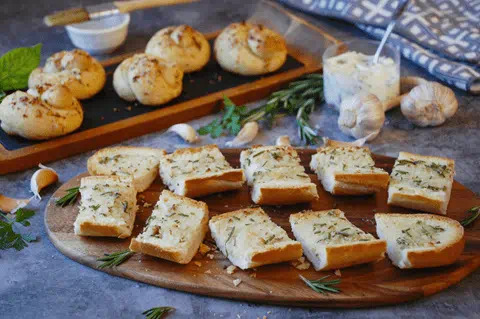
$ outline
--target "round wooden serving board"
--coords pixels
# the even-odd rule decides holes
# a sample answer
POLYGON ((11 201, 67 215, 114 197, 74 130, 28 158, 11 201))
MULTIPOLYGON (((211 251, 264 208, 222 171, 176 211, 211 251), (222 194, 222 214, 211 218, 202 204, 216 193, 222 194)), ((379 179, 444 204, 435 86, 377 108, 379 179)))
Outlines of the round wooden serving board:
MULTIPOLYGON (((465 251, 457 262, 451 266, 427 269, 401 270, 393 267, 388 258, 376 263, 362 265, 341 270, 341 293, 324 295, 314 292, 301 281, 299 274, 309 279, 317 279, 333 272, 317 272, 311 269, 300 271, 288 263, 264 266, 254 270, 243 271, 238 269, 234 274, 228 274, 225 269, 231 263, 218 250, 213 253, 213 259, 197 254, 192 262, 187 265, 182 265, 141 254, 135 254, 126 262, 116 268, 101 270, 111 274, 163 287, 205 295, 258 302, 313 307, 367 307, 400 303, 425 297, 441 291, 458 282, 480 266, 480 222, 465 228, 466 244, 465 251), (233 280, 237 278, 243 280, 238 287, 234 287, 233 280)), ((46 208, 45 221, 47 232, 53 244, 65 255, 78 262, 94 268, 100 264, 95 260, 104 254, 129 248, 130 239, 83 237, 74 235, 73 224, 78 212, 77 204, 62 208, 55 205, 55 200, 63 196, 66 189, 77 186, 85 173, 72 179, 62 186, 52 197, 46 208)), ((387 206, 387 191, 372 196, 350 197, 333 197, 318 185, 319 200, 310 204, 279 207, 262 207, 276 223, 285 228, 293 239, 288 220, 289 214, 306 209, 324 210, 336 207, 344 211, 348 219, 364 230, 375 234, 374 212, 409 212, 405 209, 387 206)), ((199 199, 208 204, 211 216, 246 207, 253 204, 250 199, 248 190, 245 185, 241 191, 213 195, 199 199)), ((480 199, 468 189, 455 181, 447 216, 459 220, 464 219, 467 209, 480 204, 480 199)), ((148 190, 138 195, 139 211, 137 215, 133 237, 141 231, 164 186, 158 178, 148 190)), ((382 156, 375 156, 376 166, 391 171, 395 159, 382 156)), ((228 161, 235 167, 239 166, 239 150, 222 150, 228 161)), ((299 150, 303 165, 307 167, 314 150, 299 150)), ((313 181, 318 182, 316 176, 307 168, 313 181)), ((208 233, 205 243, 212 242, 208 233)))

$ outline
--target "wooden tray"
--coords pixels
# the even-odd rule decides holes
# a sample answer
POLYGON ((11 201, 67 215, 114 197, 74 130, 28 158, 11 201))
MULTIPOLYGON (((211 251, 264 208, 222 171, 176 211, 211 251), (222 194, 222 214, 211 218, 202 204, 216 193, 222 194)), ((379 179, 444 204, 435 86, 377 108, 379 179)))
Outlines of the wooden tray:
MULTIPOLYGON (((310 279, 316 279, 333 272, 316 272, 312 268, 301 272, 288 263, 258 267, 257 271, 244 271, 238 270, 231 276, 224 269, 231 264, 220 252, 215 252, 213 261, 197 253, 193 261, 201 262, 200 267, 193 262, 183 265, 136 253, 125 263, 114 269, 101 270, 114 275, 159 286, 203 295, 267 303, 314 307, 368 307, 399 303, 422 298, 441 291, 458 282, 480 266, 480 222, 473 225, 466 229, 466 248, 459 260, 452 266, 417 270, 401 270, 393 267, 387 258, 380 262, 343 269, 340 284, 341 293, 325 295, 314 292, 303 283, 297 275, 301 274, 310 279), (243 282, 236 288, 232 281, 238 277, 243 282), (256 278, 251 277, 251 273, 256 273, 256 278)), ((96 259, 106 253, 126 249, 131 241, 108 238, 87 238, 74 235, 72 226, 78 212, 76 205, 63 208, 55 206, 55 200, 65 194, 65 190, 79 185, 79 181, 86 173, 69 180, 53 195, 47 206, 45 214, 45 225, 50 240, 63 254, 78 262, 94 268, 98 266, 96 259)), ((305 209, 325 210, 336 207, 344 211, 349 220, 367 232, 375 233, 374 212, 407 212, 408 210, 386 206, 387 192, 372 196, 350 197, 332 197, 319 185, 319 200, 310 204, 281 207, 263 207, 275 222, 285 228, 293 239, 288 220, 290 214, 305 209)), ((242 190, 200 198, 208 204, 211 216, 252 205, 246 185, 242 190)), ((480 205, 480 199, 470 190, 455 181, 447 216, 459 220, 463 219, 467 210, 473 206, 480 205)), ((137 235, 142 229, 146 220, 151 213, 151 208, 143 207, 143 202, 155 205, 163 186, 158 178, 149 189, 138 196, 140 210, 137 216, 133 236, 137 235)), ((391 171, 395 159, 382 156, 375 156, 376 166, 391 171)), ((222 150, 228 161, 235 167, 239 166, 239 150, 222 150)), ((313 150, 299 150, 303 166, 308 167, 313 150)), ((307 169, 313 181, 318 184, 317 178, 307 169)), ((212 239, 207 234, 207 241, 212 239)))
MULTIPOLYGON (((260 10, 251 17, 253 22, 263 23, 284 33, 287 41, 289 55, 284 66, 276 72, 263 76, 246 77, 232 74, 221 69, 215 61, 213 55, 205 68, 199 72, 185 75, 183 83, 183 92, 178 98, 165 105, 158 107, 150 107, 124 101, 118 97, 113 88, 112 77, 114 69, 121 61, 137 52, 128 53, 102 62, 107 71, 107 83, 104 90, 91 99, 82 101, 85 112, 85 119, 80 128, 72 134, 47 141, 36 142, 17 137, 10 137, 0 129, 0 175, 21 170, 35 166, 40 162, 44 163, 123 141, 127 139, 164 129, 174 124, 185 122, 219 111, 222 103, 223 96, 228 96, 239 105, 261 99, 302 75, 321 71, 320 59, 322 50, 330 44, 341 42, 328 34, 294 15, 277 4, 262 0, 260 10), (315 46, 311 46, 312 38, 316 41, 315 46), (286 26, 296 26, 291 28, 286 26)), ((219 32, 206 35, 211 44, 219 32)))

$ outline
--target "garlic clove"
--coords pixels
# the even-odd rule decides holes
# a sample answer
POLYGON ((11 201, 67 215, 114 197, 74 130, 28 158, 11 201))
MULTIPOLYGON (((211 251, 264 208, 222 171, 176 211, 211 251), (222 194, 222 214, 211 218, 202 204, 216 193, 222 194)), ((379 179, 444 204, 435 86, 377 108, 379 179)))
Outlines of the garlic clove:
POLYGON ((183 123, 179 124, 175 124, 168 129, 169 133, 170 131, 175 133, 182 137, 186 142, 190 143, 194 143, 198 140, 198 136, 196 130, 191 126, 188 124, 183 123))
POLYGON ((52 169, 41 164, 39 164, 40 169, 38 170, 32 175, 30 183, 30 187, 36 199, 41 200, 40 191, 46 187, 58 181, 58 175, 55 170, 52 169))
POLYGON ((1 194, 0 195, 0 211, 2 211, 8 213, 12 213, 12 214, 19 209, 26 206, 30 201, 33 197, 29 199, 17 199, 8 197, 1 194))
POLYGON ((401 110, 403 115, 411 122, 418 126, 424 127, 429 126, 437 126, 443 124, 446 120, 454 115, 458 109, 458 102, 453 91, 447 87, 435 82, 428 82, 417 86, 411 90, 409 94, 402 99, 401 104, 401 110))
POLYGON ((258 133, 259 129, 258 123, 256 122, 247 122, 243 127, 233 141, 228 142, 227 141, 226 146, 231 147, 237 147, 242 146, 249 143, 250 142, 255 138, 258 133))
POLYGON ((290 146, 291 144, 289 136, 285 135, 281 136, 280 136, 276 139, 276 143, 274 143, 278 146, 290 146))
POLYGON ((381 101, 374 94, 357 94, 342 101, 340 108, 340 114, 338 120, 338 125, 340 129, 344 134, 355 137, 357 139, 366 138, 367 141, 373 140, 379 133, 384 123, 385 119, 384 107, 381 101))

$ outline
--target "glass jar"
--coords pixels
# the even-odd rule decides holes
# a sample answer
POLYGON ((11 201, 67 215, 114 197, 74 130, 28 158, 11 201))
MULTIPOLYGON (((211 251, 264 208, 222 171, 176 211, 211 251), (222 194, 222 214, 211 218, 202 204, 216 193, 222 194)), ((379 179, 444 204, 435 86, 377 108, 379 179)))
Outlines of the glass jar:
POLYGON ((371 40, 354 40, 330 46, 323 54, 324 92, 325 101, 330 106, 339 110, 340 105, 343 100, 348 97, 360 93, 371 93, 377 96, 384 104, 393 98, 397 97, 400 93, 400 53, 395 49, 387 44, 383 47, 378 63, 373 64, 373 57, 380 42, 371 40))

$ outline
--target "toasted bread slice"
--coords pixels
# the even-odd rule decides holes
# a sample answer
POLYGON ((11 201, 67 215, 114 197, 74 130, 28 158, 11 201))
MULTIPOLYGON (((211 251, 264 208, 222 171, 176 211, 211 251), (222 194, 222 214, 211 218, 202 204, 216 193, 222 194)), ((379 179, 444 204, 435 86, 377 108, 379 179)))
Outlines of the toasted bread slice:
POLYGON ((131 235, 137 211, 136 198, 137 193, 131 176, 122 177, 116 176, 90 176, 81 179, 80 189, 81 199, 79 209, 79 213, 74 223, 74 230, 75 234, 83 236, 106 236, 111 237, 126 238, 131 235))
POLYGON ((387 252, 390 259, 394 265, 400 268, 420 268, 435 267, 447 265, 454 263, 459 257, 463 251, 465 242, 464 237, 464 230, 460 223, 452 219, 442 216, 426 214, 379 214, 375 215, 377 233, 380 238, 387 241, 387 252))
POLYGON ((208 229, 208 218, 209 214, 207 205, 205 203, 181 196, 175 194, 167 190, 163 190, 159 199, 141 234, 131 240, 130 250, 154 256, 182 264, 186 264, 190 262, 198 250, 203 240, 208 229))
POLYGON ((316 172, 325 190, 335 195, 363 195, 375 193, 387 188, 389 177, 388 173, 380 168, 376 168, 369 149, 365 147, 360 147, 347 143, 328 140, 326 144, 317 150, 317 154, 313 155, 310 164, 311 169, 316 172))
POLYGON ((430 156, 425 156, 404 152, 400 152, 398 159, 396 161, 390 177, 390 183, 388 191, 388 204, 438 214, 447 214, 447 209, 451 194, 453 179, 455 173, 454 162, 452 159, 430 156))
POLYGON ((365 232, 357 227, 347 220, 343 212, 337 209, 324 211, 307 211, 290 215, 290 223, 295 237, 301 243, 305 255, 312 263, 316 270, 338 269, 371 262, 383 259, 385 255, 386 247, 386 241, 377 239, 370 234, 365 232))
POLYGON ((233 169, 227 161, 216 145, 208 145, 203 147, 178 149, 173 153, 162 157, 160 168, 160 174, 164 183, 171 190, 177 194, 189 197, 198 197, 214 193, 222 192, 241 188, 245 179, 242 169, 233 169))
POLYGON ((290 239, 285 230, 275 224, 261 208, 248 208, 219 215, 212 217, 209 223, 210 231, 218 247, 227 258, 236 266, 242 269, 246 269, 268 264, 283 262, 297 259, 302 256, 302 249, 300 243, 290 239))
POLYGON ((252 187, 251 196, 253 201, 258 204, 269 205, 296 204, 295 203, 309 202, 315 200, 318 196, 316 185, 311 182, 310 178, 305 172, 304 166, 300 165, 300 160, 296 151, 291 146, 256 146, 250 149, 242 151, 240 158, 241 165, 245 172, 248 184, 252 187))
POLYGON ((87 164, 90 175, 100 175, 133 176, 134 185, 137 191, 141 192, 147 189, 155 179, 159 171, 160 158, 167 153, 163 149, 159 149, 143 147, 135 147, 121 146, 102 149, 98 151, 89 159, 87 164))

